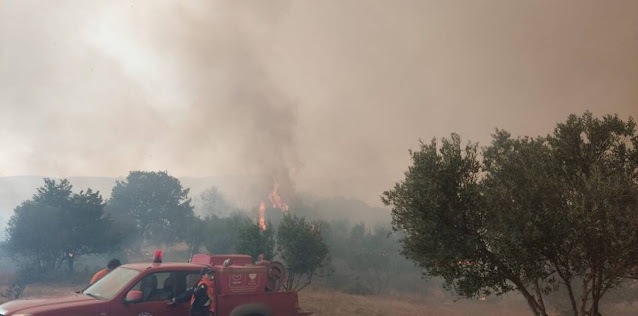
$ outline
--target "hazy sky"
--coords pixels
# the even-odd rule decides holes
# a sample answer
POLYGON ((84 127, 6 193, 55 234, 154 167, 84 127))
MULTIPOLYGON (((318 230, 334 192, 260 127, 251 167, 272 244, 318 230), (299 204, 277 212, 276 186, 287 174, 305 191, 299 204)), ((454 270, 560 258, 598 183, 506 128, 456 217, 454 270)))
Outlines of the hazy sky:
POLYGON ((486 144, 495 127, 504 128, 516 135, 544 135, 570 113, 619 114, 622 118, 638 117, 638 1, 533 0, 413 1, 332 0, 302 1, 86 1, 50 1, 0 0, 0 176, 34 174, 52 176, 125 176, 129 170, 167 170, 175 176, 235 175, 272 175, 300 190, 323 195, 346 195, 378 204, 378 196, 400 179, 409 162, 408 149, 417 147, 419 138, 427 140, 457 132, 465 139, 486 144))

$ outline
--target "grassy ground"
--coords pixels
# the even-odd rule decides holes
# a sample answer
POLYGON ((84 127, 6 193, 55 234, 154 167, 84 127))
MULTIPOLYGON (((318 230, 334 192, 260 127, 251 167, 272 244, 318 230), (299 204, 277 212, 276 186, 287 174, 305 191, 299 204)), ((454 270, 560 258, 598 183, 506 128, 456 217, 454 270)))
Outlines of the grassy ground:
MULTIPOLYGON (((299 293, 300 305, 304 310, 314 311, 316 316, 360 315, 380 316, 391 315, 448 315, 452 316, 461 315, 491 316, 508 315, 531 315, 524 301, 517 296, 501 298, 489 297, 486 301, 466 300, 453 301, 436 291, 425 297, 420 297, 408 295, 364 296, 347 294, 329 289, 312 288, 305 289, 299 293)), ((36 297, 65 295, 81 289, 83 285, 75 285, 67 283, 31 285, 26 288, 23 298, 36 297)), ((638 302, 634 303, 625 303, 609 306, 604 310, 603 315, 638 315, 638 302)), ((5 302, 6 298, 0 297, 0 303, 5 302)), ((0 292, 4 291, 4 286, 0 286, 0 292)), ((554 312, 550 315, 559 315, 554 312)))

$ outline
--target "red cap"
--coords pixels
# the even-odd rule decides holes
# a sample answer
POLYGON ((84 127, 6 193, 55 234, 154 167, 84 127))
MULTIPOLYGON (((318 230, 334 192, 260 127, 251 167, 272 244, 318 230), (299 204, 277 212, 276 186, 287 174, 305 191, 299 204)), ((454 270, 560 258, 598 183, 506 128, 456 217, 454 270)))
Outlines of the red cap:
POLYGON ((162 261, 162 250, 156 250, 153 257, 153 263, 161 263, 162 261))

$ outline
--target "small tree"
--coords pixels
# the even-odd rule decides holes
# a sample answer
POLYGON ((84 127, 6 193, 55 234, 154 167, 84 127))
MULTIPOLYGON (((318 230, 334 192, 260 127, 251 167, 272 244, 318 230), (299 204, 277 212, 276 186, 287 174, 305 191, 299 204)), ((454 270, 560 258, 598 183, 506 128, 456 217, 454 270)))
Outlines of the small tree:
POLYGON ((258 224, 252 223, 244 223, 240 226, 239 231, 236 248, 237 252, 244 254, 249 254, 255 261, 260 254, 264 254, 266 258, 270 259, 274 258, 275 252, 275 233, 270 222, 268 222, 266 230, 262 230, 258 224))
POLYGON ((9 300, 14 300, 20 298, 24 292, 25 288, 26 288, 26 284, 24 281, 20 280, 16 277, 13 277, 3 292, 0 293, 0 296, 5 298, 9 300))
POLYGON ((283 286, 286 291, 300 291, 311 283, 318 270, 328 263, 328 248, 323 239, 321 232, 325 224, 320 222, 313 221, 308 223, 303 216, 300 218, 292 214, 286 214, 283 218, 277 234, 278 251, 287 266, 288 272, 287 280, 283 286))

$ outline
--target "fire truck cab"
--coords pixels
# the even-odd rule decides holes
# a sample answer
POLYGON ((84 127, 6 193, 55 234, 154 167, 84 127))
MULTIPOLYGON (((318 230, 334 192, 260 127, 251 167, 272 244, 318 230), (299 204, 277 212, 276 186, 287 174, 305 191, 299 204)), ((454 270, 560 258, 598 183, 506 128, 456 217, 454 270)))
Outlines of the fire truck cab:
POLYGON ((214 300, 216 316, 234 316, 309 315, 313 313, 301 311, 298 305, 297 292, 280 292, 278 282, 285 278, 285 271, 280 263, 261 262, 253 265, 250 255, 213 255, 199 254, 193 256, 190 263, 139 263, 122 265, 82 291, 71 296, 45 299, 28 299, 11 301, 0 306, 0 316, 59 316, 66 315, 89 316, 129 315, 134 316, 188 316, 190 306, 189 289, 195 287, 200 278, 199 271, 206 266, 216 271, 215 288, 216 296, 214 300), (181 303, 170 304, 174 298, 181 303))

